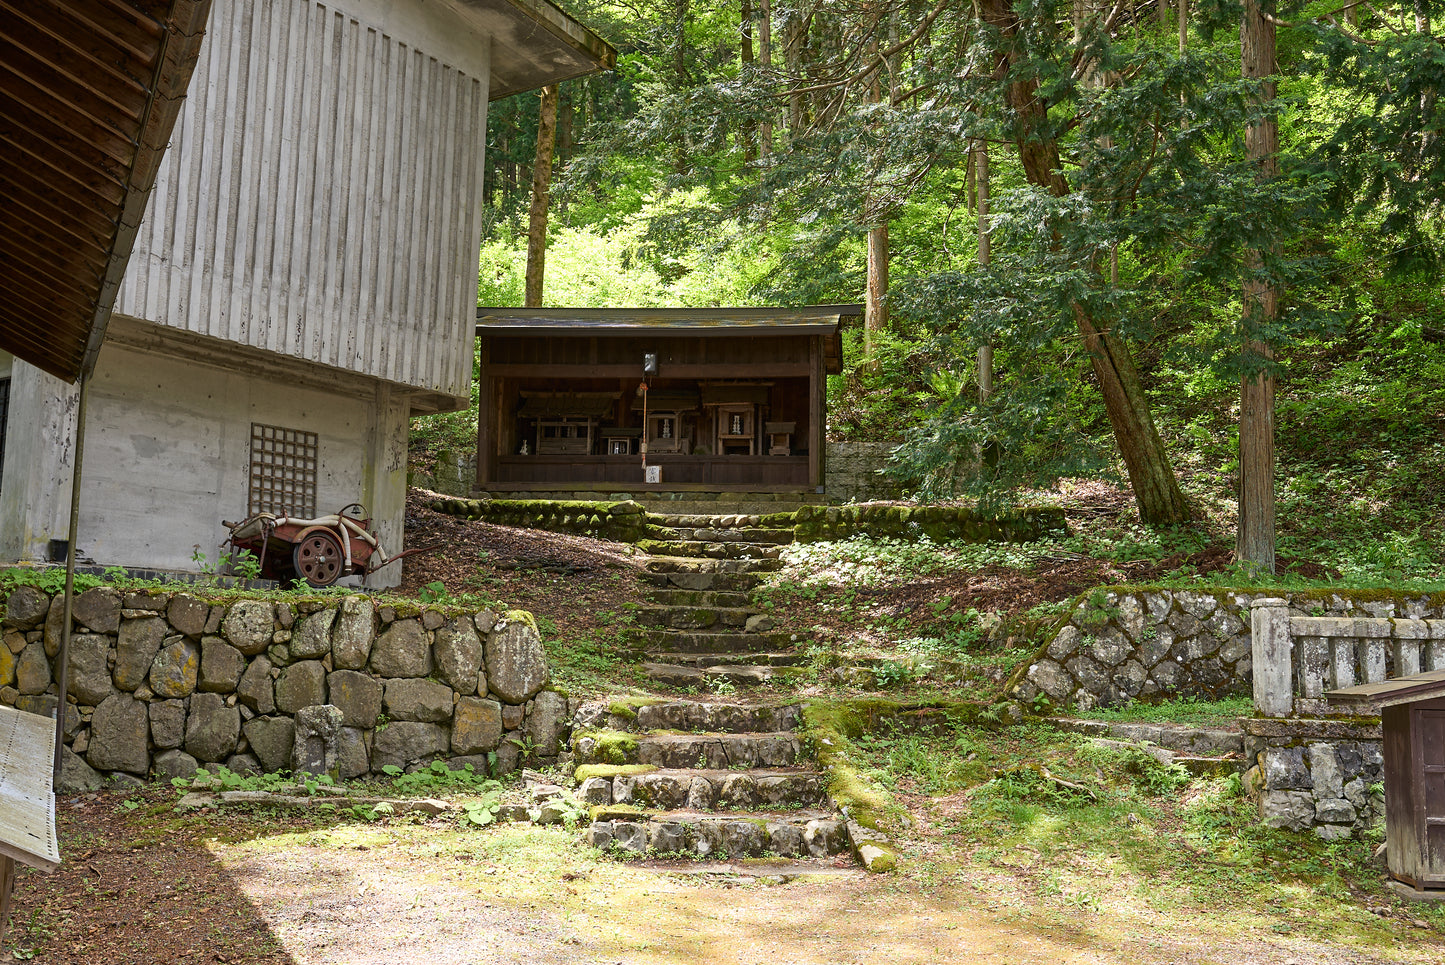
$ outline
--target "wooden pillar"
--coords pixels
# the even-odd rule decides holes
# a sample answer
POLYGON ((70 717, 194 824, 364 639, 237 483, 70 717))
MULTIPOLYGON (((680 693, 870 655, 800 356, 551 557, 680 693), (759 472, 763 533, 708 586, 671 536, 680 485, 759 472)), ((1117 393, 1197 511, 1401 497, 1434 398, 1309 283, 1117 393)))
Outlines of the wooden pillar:
POLYGON ((810 402, 809 417, 809 487, 814 490, 823 485, 824 450, 826 437, 824 398, 827 384, 823 373, 824 358, 822 348, 822 335, 812 335, 809 340, 809 398, 810 402))
POLYGON ((495 418, 493 380, 489 372, 489 343, 484 339, 479 347, 478 400, 478 433, 475 489, 485 490, 488 483, 495 478, 495 458, 496 442, 491 429, 495 418))

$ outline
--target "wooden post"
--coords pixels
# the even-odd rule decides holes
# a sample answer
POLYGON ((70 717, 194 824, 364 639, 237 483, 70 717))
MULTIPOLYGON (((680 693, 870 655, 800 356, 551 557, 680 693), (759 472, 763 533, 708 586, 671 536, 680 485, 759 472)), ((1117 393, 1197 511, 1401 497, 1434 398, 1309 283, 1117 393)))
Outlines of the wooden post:
POLYGON ((826 387, 823 369, 822 335, 814 335, 809 338, 809 393, 810 407, 809 432, 810 436, 809 455, 809 487, 815 491, 823 485, 823 450, 826 444, 823 397, 826 387))

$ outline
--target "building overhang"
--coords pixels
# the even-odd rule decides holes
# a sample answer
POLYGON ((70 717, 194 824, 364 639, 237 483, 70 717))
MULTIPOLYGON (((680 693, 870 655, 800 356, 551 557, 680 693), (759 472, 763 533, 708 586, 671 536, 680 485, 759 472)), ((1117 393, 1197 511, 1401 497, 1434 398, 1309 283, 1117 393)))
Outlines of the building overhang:
POLYGON ((616 50, 599 36, 546 0, 450 0, 451 5, 492 37, 490 90, 489 99, 494 100, 599 71, 614 69, 616 62, 616 50))
POLYGON ((92 371, 159 166, 199 54, 211 0, 69 0, 22 5, 0 20, 0 61, 4 66, 0 94, 0 340, 0 348, 69 383, 92 371))

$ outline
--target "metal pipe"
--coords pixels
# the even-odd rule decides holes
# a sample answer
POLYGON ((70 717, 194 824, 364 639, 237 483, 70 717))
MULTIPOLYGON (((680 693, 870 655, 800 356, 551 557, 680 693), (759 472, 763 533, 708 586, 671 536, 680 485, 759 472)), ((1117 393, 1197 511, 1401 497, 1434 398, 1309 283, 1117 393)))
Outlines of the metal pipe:
POLYGON ((74 581, 79 520, 89 375, 83 373, 79 381, 79 397, 76 425, 65 583, 63 601, 63 623, 58 658, 59 662, 55 744, 53 768, 53 783, 58 784, 61 774, 69 673, 68 658, 72 630, 74 581))

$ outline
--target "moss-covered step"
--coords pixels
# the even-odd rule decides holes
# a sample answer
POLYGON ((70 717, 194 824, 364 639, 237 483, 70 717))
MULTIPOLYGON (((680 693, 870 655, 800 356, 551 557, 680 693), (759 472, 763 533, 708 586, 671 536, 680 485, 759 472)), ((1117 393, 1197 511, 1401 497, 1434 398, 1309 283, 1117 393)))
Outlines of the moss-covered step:
POLYGON ((691 590, 676 588, 661 588, 652 590, 648 596, 652 603, 660 606, 697 607, 748 608, 752 604, 748 593, 737 591, 707 590, 691 590))
POLYGON ((781 562, 776 560, 754 560, 710 559, 695 557, 670 557, 663 555, 650 558, 643 566, 648 573, 705 573, 742 575, 773 571, 781 568, 781 562))
POLYGON ((619 819, 595 822, 588 827, 587 837, 592 846, 621 852, 731 859, 757 857, 767 854, 788 857, 825 858, 848 852, 851 848, 845 824, 826 812, 805 812, 783 816, 777 814, 725 815, 680 811, 655 813, 640 820, 619 819))
POLYGON ((730 573, 726 572, 685 570, 646 572, 640 576, 644 584, 666 590, 670 589, 706 592, 710 591, 739 593, 756 587, 761 581, 760 577, 748 572, 730 573))
POLYGON ((791 766, 803 758, 801 740, 792 732, 759 733, 635 734, 613 731, 589 731, 573 737, 573 746, 577 760, 582 763, 649 764, 672 768, 702 767, 718 769, 791 766))
POLYGON ((662 538, 692 542, 748 543, 762 545, 788 545, 794 541, 793 529, 733 528, 686 528, 658 527, 664 532, 658 535, 662 538))
POLYGON ((779 632, 757 633, 638 629, 630 632, 628 636, 631 644, 651 653, 748 653, 785 650, 793 647, 792 634, 779 632))
POLYGON ((637 624, 646 627, 682 630, 712 630, 741 629, 745 627, 750 616, 756 615, 758 611, 745 608, 733 608, 690 606, 644 606, 637 607, 634 613, 637 624))
POLYGON ((801 705, 794 702, 734 703, 631 696, 585 703, 576 711, 573 725, 579 732, 589 730, 634 731, 659 730, 752 733, 768 733, 792 730, 802 725, 803 717, 801 705))
POLYGON ((589 773, 580 783, 578 798, 587 805, 632 805, 645 809, 712 811, 742 811, 762 808, 794 810, 829 807, 824 778, 817 771, 804 768, 761 768, 743 771, 690 768, 653 768, 640 773, 625 773, 628 768, 613 768, 617 773, 591 772, 595 765, 578 769, 589 773))
POLYGON ((665 662, 646 662, 641 665, 642 672, 650 679, 663 686, 683 689, 713 686, 720 683, 726 683, 738 687, 760 686, 771 682, 778 673, 777 669, 768 665, 745 663, 700 666, 665 662))
POLYGON ((643 539, 636 542, 639 549, 649 554, 676 557, 690 557, 723 560, 778 560, 780 556, 780 546, 745 542, 730 542, 716 541, 700 542, 671 540, 643 539))
MULTIPOLYGON (((742 514, 720 515, 649 514, 648 519, 649 524, 677 528, 724 528, 755 527, 763 525, 763 516, 742 514)), ((773 518, 780 518, 787 521, 783 525, 790 527, 792 523, 792 514, 773 514, 773 518)))
POLYGON ((687 653, 669 653, 665 655, 665 662, 677 665, 700 667, 716 667, 753 665, 771 667, 798 667, 808 663, 808 655, 789 650, 777 652, 756 652, 725 654, 687 653))

